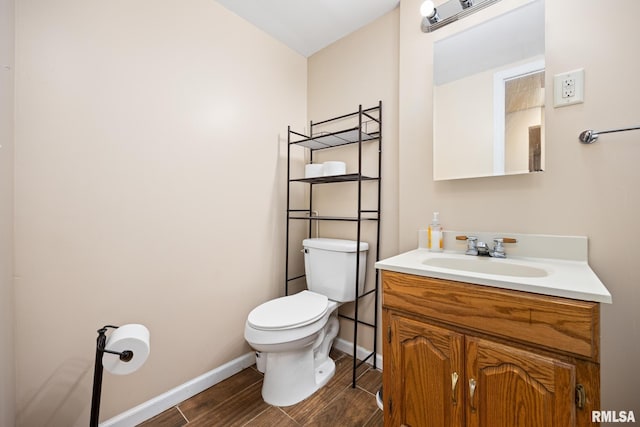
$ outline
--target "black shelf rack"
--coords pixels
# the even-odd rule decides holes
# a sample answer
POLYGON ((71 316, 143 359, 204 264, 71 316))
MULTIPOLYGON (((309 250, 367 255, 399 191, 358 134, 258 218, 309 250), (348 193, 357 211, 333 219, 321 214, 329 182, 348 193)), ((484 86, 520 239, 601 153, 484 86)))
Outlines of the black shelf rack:
MULTIPOLYGON (((293 131, 288 126, 287 151, 287 205, 286 238, 285 294, 289 296, 289 286, 290 282, 304 278, 304 274, 290 277, 289 257, 290 253, 290 221, 308 221, 307 237, 312 237, 313 223, 320 221, 339 221, 355 223, 357 245, 359 249, 362 235, 362 223, 368 221, 373 221, 377 223, 375 227, 375 260, 379 261, 381 205, 382 127, 382 100, 376 106, 364 109, 361 104, 357 111, 318 122, 310 122, 309 136, 293 131), (313 162, 314 151, 339 147, 347 145, 357 145, 357 172, 341 175, 325 176, 310 178, 291 178, 291 149, 295 146, 303 147, 309 150, 310 163, 313 162), (357 210, 353 216, 323 216, 313 215, 313 186, 349 182, 357 186, 357 210), (377 176, 366 176, 362 174, 363 166, 363 144, 377 143, 377 176), (306 199, 308 206, 303 209, 291 209, 291 187, 293 183, 304 183, 310 185, 306 199), (363 209, 362 204, 363 193, 362 186, 367 182, 377 183, 377 207, 373 209, 363 209), (319 127, 338 124, 342 121, 352 122, 357 119, 358 125, 331 132, 313 132, 319 127), (367 132, 370 123, 375 131, 367 132)), ((374 273, 375 277, 374 288, 360 294, 358 289, 360 256, 356 256, 354 317, 338 314, 342 318, 353 321, 353 362, 352 387, 356 387, 356 372, 358 367, 371 359, 374 369, 378 367, 376 357, 377 351, 378 319, 377 310, 379 298, 379 275, 376 269, 374 273), (365 326, 373 329, 373 351, 359 361, 357 357, 358 343, 358 330, 360 326, 365 326), (362 298, 373 296, 374 302, 373 323, 364 321, 360 317, 362 313, 359 306, 362 298)))

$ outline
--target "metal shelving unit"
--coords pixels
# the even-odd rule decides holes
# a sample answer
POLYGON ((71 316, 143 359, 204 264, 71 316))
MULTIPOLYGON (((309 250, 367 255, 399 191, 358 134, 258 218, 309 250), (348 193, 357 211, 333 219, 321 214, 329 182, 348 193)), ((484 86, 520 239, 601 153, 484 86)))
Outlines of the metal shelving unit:
MULTIPOLYGON (((319 221, 342 221, 355 223, 358 248, 362 239, 362 222, 369 221, 376 221, 375 238, 375 251, 376 261, 379 261, 380 233, 382 134, 382 101, 376 106, 364 109, 360 104, 358 111, 315 123, 310 122, 309 136, 288 129, 287 174, 287 206, 285 288, 285 294, 289 295, 289 282, 303 278, 305 275, 290 277, 289 255, 290 243, 290 221, 309 221, 307 236, 312 237, 312 223, 319 221), (309 150, 311 163, 315 151, 357 144, 358 167, 356 173, 308 178, 291 178, 291 149, 295 146, 303 147, 309 150), (354 216, 313 216, 313 189, 315 185, 323 185, 350 182, 357 184, 357 211, 354 216), (362 174, 363 166, 363 144, 374 143, 378 142, 377 158, 377 176, 366 176, 362 174), (309 185, 307 201, 309 206, 302 209, 291 209, 291 187, 292 183, 303 183, 309 185), (377 209, 363 209, 362 202, 363 194, 362 185, 368 182, 373 182, 365 185, 377 185, 377 209), (359 125, 331 132, 314 133, 315 127, 337 124, 341 121, 357 120, 359 125), (375 131, 367 132, 368 124, 374 124, 375 131)), ((353 321, 353 365, 352 386, 356 387, 356 369, 371 358, 374 369, 376 367, 378 316, 374 311, 374 323, 361 321, 359 306, 362 299, 372 294, 374 300, 374 310, 377 310, 379 298, 379 273, 375 270, 375 284, 373 289, 363 292, 360 296, 358 286, 360 257, 356 256, 356 260, 354 316, 352 317, 341 314, 338 316, 353 321), (373 329, 373 351, 361 360, 357 361, 358 331, 360 326, 365 326, 373 329)))

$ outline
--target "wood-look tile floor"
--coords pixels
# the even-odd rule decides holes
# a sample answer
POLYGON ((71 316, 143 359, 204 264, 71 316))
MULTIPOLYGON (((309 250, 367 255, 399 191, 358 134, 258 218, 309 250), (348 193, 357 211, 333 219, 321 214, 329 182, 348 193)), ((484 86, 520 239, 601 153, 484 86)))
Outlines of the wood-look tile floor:
POLYGON ((336 373, 329 383, 311 396, 298 404, 286 407, 277 407, 269 405, 262 400, 261 393, 263 375, 252 366, 147 421, 138 427, 206 427, 221 426, 228 427, 237 426, 258 427, 262 426, 277 427, 315 426, 320 427, 383 427, 383 416, 376 404, 375 394, 382 385, 382 374, 365 363, 358 368, 356 389, 351 387, 353 359, 343 353, 333 350, 332 357, 336 363, 336 373))

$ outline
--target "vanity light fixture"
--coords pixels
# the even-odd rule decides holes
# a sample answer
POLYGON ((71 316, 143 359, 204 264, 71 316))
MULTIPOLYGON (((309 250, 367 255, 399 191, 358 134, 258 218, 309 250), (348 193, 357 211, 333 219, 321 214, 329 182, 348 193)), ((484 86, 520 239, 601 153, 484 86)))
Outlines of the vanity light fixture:
POLYGON ((421 24, 422 31, 426 33, 431 32, 448 24, 456 21, 462 18, 486 7, 501 0, 449 0, 442 4, 436 8, 432 0, 425 0, 422 4, 420 10, 423 17, 421 24))
POLYGON ((421 15, 423 16, 423 21, 426 19, 430 24, 434 24, 440 21, 440 16, 439 18, 438 12, 432 0, 425 0, 422 4, 420 8, 421 15))

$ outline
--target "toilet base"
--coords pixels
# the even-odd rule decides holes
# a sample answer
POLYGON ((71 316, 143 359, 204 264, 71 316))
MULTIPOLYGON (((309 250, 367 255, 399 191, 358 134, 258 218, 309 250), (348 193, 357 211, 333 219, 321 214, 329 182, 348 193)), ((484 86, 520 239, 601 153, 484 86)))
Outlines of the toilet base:
POLYGON ((335 375, 335 362, 329 357, 318 366, 314 368, 313 349, 309 348, 305 351, 281 353, 268 353, 267 358, 262 390, 263 400, 270 405, 279 406, 291 406, 305 399, 322 387, 335 375))
POLYGON ((332 378, 335 373, 336 368, 335 363, 330 357, 325 362, 315 369, 316 384, 318 385, 318 389, 326 385, 328 381, 332 378))
POLYGON ((262 397, 266 403, 276 406, 289 406, 304 400, 322 387, 334 376, 336 368, 335 363, 329 356, 333 341, 339 332, 339 323, 336 310, 330 316, 325 326, 317 335, 315 340, 301 349, 296 351, 280 352, 267 352, 262 391, 262 397))

